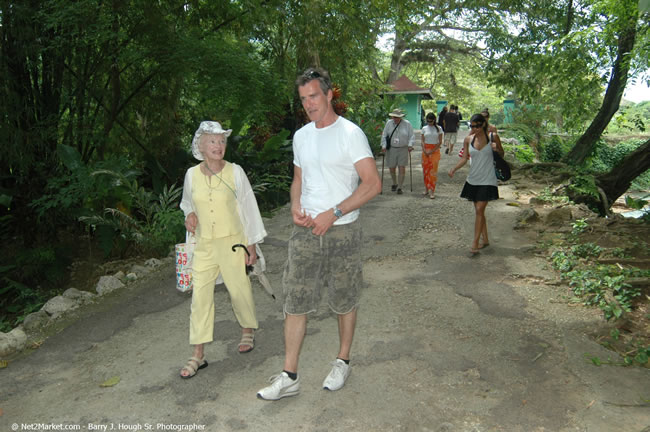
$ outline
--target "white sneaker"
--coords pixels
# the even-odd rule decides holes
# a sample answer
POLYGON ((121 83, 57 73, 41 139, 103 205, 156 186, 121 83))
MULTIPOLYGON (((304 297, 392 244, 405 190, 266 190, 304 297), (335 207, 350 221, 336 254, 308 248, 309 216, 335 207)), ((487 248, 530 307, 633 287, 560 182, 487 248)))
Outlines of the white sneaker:
POLYGON ((344 386, 346 380, 350 373, 350 366, 340 359, 336 359, 332 364, 333 365, 332 369, 328 375, 325 379, 323 383, 323 388, 329 390, 334 391, 338 390, 344 386))
POLYGON ((293 396, 299 394, 300 380, 299 376, 295 381, 291 379, 284 370, 281 374, 272 376, 269 380, 272 384, 258 391, 257 396, 258 398, 266 400, 278 400, 284 397, 293 396))

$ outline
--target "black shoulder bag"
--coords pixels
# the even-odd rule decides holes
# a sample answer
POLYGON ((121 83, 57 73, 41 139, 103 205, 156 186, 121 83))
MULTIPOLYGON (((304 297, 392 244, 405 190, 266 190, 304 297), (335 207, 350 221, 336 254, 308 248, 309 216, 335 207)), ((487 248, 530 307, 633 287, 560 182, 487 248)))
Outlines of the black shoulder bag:
POLYGON ((385 137, 386 141, 386 150, 390 150, 392 137, 395 132, 401 123, 401 120, 400 123, 396 126, 392 132, 389 137, 385 137))
MULTIPOLYGON (((511 177, 511 170, 509 164, 503 159, 499 153, 493 150, 493 154, 495 173, 497 178, 502 181, 508 181, 511 177)), ((492 133, 490 136, 490 144, 492 137, 492 133)))

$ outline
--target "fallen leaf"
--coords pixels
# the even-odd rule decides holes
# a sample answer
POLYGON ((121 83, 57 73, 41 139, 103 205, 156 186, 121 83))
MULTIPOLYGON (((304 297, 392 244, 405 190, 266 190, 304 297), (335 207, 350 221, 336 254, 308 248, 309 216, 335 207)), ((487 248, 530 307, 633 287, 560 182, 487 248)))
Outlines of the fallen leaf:
POLYGON ((9 363, 7 362, 9 361, 0 361, 0 369, 5 368, 7 368, 9 363))
POLYGON ((3 414, 3 410, 4 409, 0 408, 0 418, 3 414))
POLYGON ((516 202, 509 202, 505 204, 509 206, 520 207, 520 204, 516 202))
POLYGON ((121 379, 120 378, 119 376, 114 376, 104 382, 100 384, 100 387, 110 387, 114 386, 119 383, 121 379))
POLYGON ((595 400, 592 400, 587 406, 587 408, 590 408, 595 402, 595 400))

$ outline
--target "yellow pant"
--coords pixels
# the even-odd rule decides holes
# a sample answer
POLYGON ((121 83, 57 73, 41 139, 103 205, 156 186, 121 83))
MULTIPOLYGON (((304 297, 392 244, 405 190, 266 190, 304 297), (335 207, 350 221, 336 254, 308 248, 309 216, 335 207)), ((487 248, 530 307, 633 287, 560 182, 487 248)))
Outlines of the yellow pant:
POLYGON ((195 345, 213 341, 214 321, 214 292, 216 279, 221 271, 228 291, 230 295, 233 309, 241 328, 258 328, 254 303, 250 281, 245 271, 245 253, 242 248, 237 248, 235 253, 231 249, 234 244, 240 243, 245 244, 245 239, 242 233, 232 236, 214 239, 198 238, 193 258, 193 289, 190 322, 190 344, 195 345))

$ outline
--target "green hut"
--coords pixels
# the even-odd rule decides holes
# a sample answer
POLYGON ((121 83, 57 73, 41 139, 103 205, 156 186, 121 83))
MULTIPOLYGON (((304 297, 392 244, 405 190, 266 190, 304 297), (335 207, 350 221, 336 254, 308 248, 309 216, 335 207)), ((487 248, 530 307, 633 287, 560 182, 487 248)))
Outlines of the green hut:
POLYGON ((393 90, 385 93, 387 95, 405 95, 407 101, 399 107, 406 113, 406 118, 412 125, 414 129, 420 129, 421 127, 422 105, 421 104, 422 100, 432 100, 433 96, 430 90, 431 89, 419 87, 403 74, 401 77, 392 83, 393 90))

